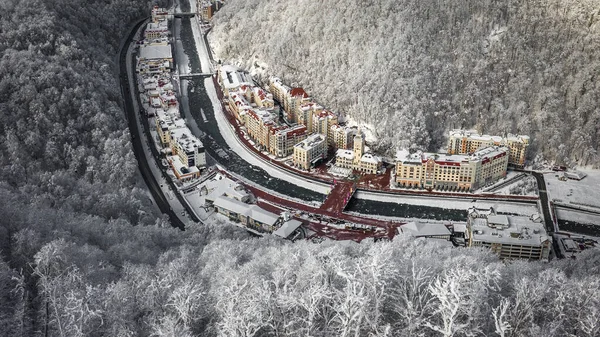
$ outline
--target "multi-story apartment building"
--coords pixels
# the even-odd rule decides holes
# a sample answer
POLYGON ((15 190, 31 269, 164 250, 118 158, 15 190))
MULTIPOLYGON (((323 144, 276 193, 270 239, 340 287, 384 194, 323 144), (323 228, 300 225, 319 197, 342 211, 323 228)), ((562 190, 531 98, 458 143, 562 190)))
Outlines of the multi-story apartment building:
POLYGON ((280 78, 274 77, 270 77, 269 80, 269 89, 272 94, 274 99, 278 101, 281 105, 283 105, 291 89, 290 87, 284 84, 283 83, 280 78))
POLYGON ((293 154, 294 145, 304 140, 308 136, 306 127, 303 125, 295 125, 291 126, 283 125, 282 126, 274 127, 269 130, 270 134, 269 137, 269 152, 278 157, 286 157, 293 154))
POLYGON ((157 132, 161 142, 162 147, 169 146, 171 142, 171 131, 177 129, 186 127, 185 121, 179 117, 178 110, 172 111, 166 111, 162 109, 155 109, 155 124, 157 132))
POLYGON ((523 167, 525 163, 526 152, 530 138, 524 135, 514 135, 510 134, 506 137, 485 135, 481 135, 472 130, 453 130, 449 132, 448 145, 448 154, 470 154, 483 147, 496 146, 506 146, 510 149, 509 158, 509 164, 518 167, 523 167))
POLYGON ((350 149, 353 145, 353 139, 357 132, 356 128, 345 127, 335 124, 330 127, 330 132, 332 136, 335 148, 340 149, 350 149))
POLYGON ((364 153, 364 137, 360 134, 354 135, 353 146, 353 150, 349 150, 341 148, 336 151, 336 161, 335 166, 352 169, 367 174, 376 174, 381 169, 382 163, 381 159, 369 153, 364 153))
POLYGON ((312 132, 323 134, 327 136, 328 144, 329 145, 333 146, 334 143, 333 138, 333 134, 331 130, 331 126, 338 125, 338 115, 331 111, 327 110, 323 110, 318 112, 316 111, 313 112, 312 121, 312 132))
POLYGON ((301 88, 292 88, 286 96, 284 97, 283 106, 285 113, 286 120, 291 123, 297 123, 298 119, 296 113, 299 107, 304 103, 310 102, 310 98, 306 92, 301 88))
POLYGON ((318 104, 314 102, 305 102, 297 106, 296 113, 297 123, 304 125, 307 129, 308 133, 313 133, 313 118, 312 116, 316 113, 320 113, 323 111, 323 107, 318 104))
POLYGON ((275 121, 275 116, 267 111, 266 110, 250 109, 247 114, 246 125, 247 131, 252 140, 254 140, 257 146, 265 149, 269 149, 269 137, 270 133, 269 130, 274 127, 276 127, 275 121))
POLYGON ((154 22, 148 23, 144 32, 144 38, 148 40, 152 40, 161 38, 165 38, 169 36, 168 22, 165 20, 154 22))
POLYGON ((251 101, 253 102, 259 107, 267 109, 272 109, 274 106, 274 102, 272 93, 268 93, 263 89, 257 86, 256 86, 251 89, 251 101))
POLYGON ((153 22, 165 21, 169 18, 168 17, 169 14, 167 10, 163 8, 159 8, 158 6, 154 6, 151 13, 151 17, 153 22))
POLYGON ((452 155, 428 153, 420 153, 409 155, 406 159, 398 161, 396 167, 396 182, 402 187, 416 187, 430 189, 462 190, 466 191, 476 189, 493 182, 505 176, 508 163, 509 148, 505 147, 488 147, 476 151, 471 155, 452 155))
POLYGON ((201 141, 195 137, 187 127, 171 130, 170 134, 171 138, 170 145, 172 153, 172 156, 167 157, 175 175, 180 180, 187 180, 199 177, 199 169, 206 166, 205 150, 201 141))
POLYGON ((464 232, 465 244, 471 247, 487 247, 497 254, 503 259, 522 258, 535 260, 548 259, 552 242, 551 237, 547 234, 539 216, 528 217, 497 214, 494 209, 481 209, 471 208, 468 212, 467 224, 466 228, 463 227, 464 232))
POLYGON ((325 158, 327 153, 327 142, 325 136, 320 134, 314 134, 309 136, 304 140, 294 146, 293 161, 294 166, 301 169, 307 170, 314 166, 318 161, 325 158))
POLYGON ((141 74, 157 74, 166 72, 170 70, 173 59, 172 57, 171 46, 167 44, 150 44, 140 46, 136 66, 136 71, 141 74))

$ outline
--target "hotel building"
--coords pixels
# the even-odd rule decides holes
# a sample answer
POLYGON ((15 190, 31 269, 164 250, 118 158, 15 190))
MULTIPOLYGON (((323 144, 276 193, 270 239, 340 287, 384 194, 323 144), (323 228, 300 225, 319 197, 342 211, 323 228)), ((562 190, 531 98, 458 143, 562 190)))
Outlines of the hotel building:
POLYGON ((309 136, 304 140, 293 147, 293 163, 295 167, 305 170, 307 170, 314 166, 318 161, 326 157, 327 153, 327 142, 325 136, 320 134, 314 134, 309 136))
POLYGON ((513 166, 522 167, 525 165, 526 151, 530 140, 529 136, 523 135, 514 135, 510 134, 506 137, 485 135, 481 135, 472 130, 453 130, 449 132, 448 145, 448 154, 470 154, 483 147, 496 146, 507 146, 510 150, 508 163, 513 166))
POLYGON ((381 159, 369 153, 364 153, 364 140, 361 134, 357 134, 354 138, 353 143, 353 150, 339 149, 336 152, 336 161, 335 166, 359 171, 366 174, 376 174, 379 169, 380 171, 382 164, 381 159))
POLYGON ((397 162, 396 167, 396 182, 403 187, 414 187, 430 189, 441 189, 471 191, 491 183, 505 176, 508 163, 509 151, 508 147, 488 147, 476 151, 471 155, 452 155, 428 153, 417 153, 397 162))
POLYGON ((269 152, 278 157, 286 157, 292 155, 294 150, 294 145, 306 139, 308 135, 306 127, 303 125, 298 125, 290 126, 282 125, 282 126, 271 128, 269 131, 269 152))

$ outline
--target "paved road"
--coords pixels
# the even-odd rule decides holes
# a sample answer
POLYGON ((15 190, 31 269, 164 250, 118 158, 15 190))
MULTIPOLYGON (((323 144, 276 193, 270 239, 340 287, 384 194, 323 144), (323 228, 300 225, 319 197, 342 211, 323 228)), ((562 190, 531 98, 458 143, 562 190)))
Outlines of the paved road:
POLYGON ((543 216, 545 221, 547 233, 551 235, 555 232, 555 224, 553 218, 551 214, 550 205, 547 194, 545 181, 542 173, 536 172, 531 172, 536 179, 538 186, 540 202, 542 208, 543 216))

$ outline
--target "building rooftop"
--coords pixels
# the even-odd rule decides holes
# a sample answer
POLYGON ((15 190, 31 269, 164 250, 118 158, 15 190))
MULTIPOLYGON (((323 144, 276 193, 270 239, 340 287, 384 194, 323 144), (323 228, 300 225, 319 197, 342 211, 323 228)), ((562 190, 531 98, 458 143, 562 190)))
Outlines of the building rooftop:
POLYGON ((171 45, 156 45, 150 44, 152 45, 146 45, 140 46, 139 55, 140 59, 150 60, 167 59, 172 59, 171 45))
POLYGON ((468 221, 469 233, 474 241, 494 243, 537 246, 550 239, 546 232, 544 225, 538 220, 534 222, 533 217, 506 215, 498 215, 491 209, 489 213, 480 211, 473 208, 469 210, 468 221))
POLYGON ((220 196, 215 198, 214 205, 245 216, 253 219, 259 222, 269 225, 274 225, 279 221, 279 216, 273 213, 267 211, 255 205, 251 204, 247 204, 242 202, 235 199, 224 196, 220 196))
POLYGON ((297 147, 305 149, 309 149, 321 144, 325 142, 325 138, 323 135, 319 134, 313 134, 309 136, 304 140, 295 145, 294 147, 297 147))
POLYGON ((192 152, 199 148, 203 148, 203 144, 199 139, 195 137, 187 127, 178 128, 171 131, 171 137, 187 152, 192 152))
POLYGON ((336 152, 336 157, 341 157, 349 160, 353 160, 354 158, 354 152, 351 150, 342 149, 338 149, 336 152))
POLYGON ((300 221, 293 219, 286 221, 281 227, 274 232, 273 231, 273 235, 279 236, 283 238, 286 238, 293 233, 296 229, 302 225, 300 221))
POLYGON ((440 236, 450 236, 450 230, 444 224, 440 223, 424 223, 416 221, 417 222, 410 222, 403 225, 398 228, 399 232, 408 234, 417 237, 440 236))
POLYGON ((247 85, 252 86, 252 77, 240 69, 234 66, 230 65, 222 65, 220 74, 222 79, 223 84, 227 89, 231 89, 240 87, 243 85, 247 85))

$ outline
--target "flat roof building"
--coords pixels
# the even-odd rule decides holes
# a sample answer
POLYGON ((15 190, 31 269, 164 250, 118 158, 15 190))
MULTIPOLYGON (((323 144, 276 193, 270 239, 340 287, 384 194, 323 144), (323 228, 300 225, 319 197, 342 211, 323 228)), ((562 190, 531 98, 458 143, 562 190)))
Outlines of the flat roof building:
POLYGON ((547 234, 544 226, 539 217, 532 217, 497 214, 493 208, 487 209, 478 209, 474 207, 468 210, 467 224, 464 235, 468 247, 476 247, 481 246, 489 248, 503 259, 511 258, 542 259, 548 259, 552 242, 552 238, 547 234))
POLYGON ((307 170, 315 166, 318 161, 324 159, 327 153, 327 144, 325 136, 320 134, 314 134, 309 136, 304 140, 294 146, 293 159, 294 166, 303 170, 307 170))

